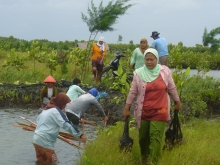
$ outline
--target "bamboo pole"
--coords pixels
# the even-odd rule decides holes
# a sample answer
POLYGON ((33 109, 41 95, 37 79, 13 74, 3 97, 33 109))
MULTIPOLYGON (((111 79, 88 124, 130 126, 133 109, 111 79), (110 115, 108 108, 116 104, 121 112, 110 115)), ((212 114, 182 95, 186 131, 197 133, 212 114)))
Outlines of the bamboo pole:
MULTIPOLYGON (((12 125, 16 127, 20 127, 26 130, 30 131, 34 131, 36 127, 32 125, 28 125, 23 123, 17 122, 18 125, 12 124, 12 125)), ((74 137, 74 136, 69 133, 65 132, 59 132, 59 135, 63 136, 65 138, 77 141, 79 141, 79 138, 74 137)))
POLYGON ((83 119, 84 123, 85 124, 89 124, 95 126, 97 126, 97 123, 96 122, 83 119))
MULTIPOLYGON (((67 139, 60 135, 56 136, 61 140, 69 144, 70 145, 71 145, 79 149, 84 149, 79 146, 73 143, 67 139)), ((26 118, 22 116, 20 116, 21 118, 27 121, 36 126, 37 126, 37 124, 26 118)))

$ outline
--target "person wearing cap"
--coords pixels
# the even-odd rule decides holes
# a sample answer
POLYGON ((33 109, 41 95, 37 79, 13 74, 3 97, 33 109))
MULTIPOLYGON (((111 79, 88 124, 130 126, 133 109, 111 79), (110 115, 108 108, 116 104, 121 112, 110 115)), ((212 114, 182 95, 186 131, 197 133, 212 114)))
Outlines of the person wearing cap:
POLYGON ((85 94, 86 92, 80 88, 80 86, 81 80, 77 78, 74 78, 73 83, 74 84, 70 86, 66 94, 71 100, 72 101, 73 101, 77 98, 78 98, 80 94, 85 94))
POLYGON ((89 90, 88 93, 84 94, 80 96, 74 101, 67 104, 66 109, 66 113, 68 118, 73 124, 78 126, 80 121, 82 117, 83 118, 84 113, 88 111, 91 107, 92 106, 94 106, 100 113, 103 117, 106 122, 108 121, 108 118, 105 113, 101 105, 97 100, 96 98, 99 94, 98 90, 95 88, 93 88, 89 90))
POLYGON ((151 36, 149 37, 152 37, 154 40, 151 45, 151 47, 156 49, 158 51, 159 57, 159 62, 161 65, 165 65, 168 66, 168 54, 169 56, 167 44, 165 39, 160 37, 159 36, 160 33, 156 32, 158 31, 153 31, 151 36))
POLYGON ((94 77, 93 79, 97 82, 96 83, 100 82, 101 74, 102 70, 103 72, 104 62, 104 58, 106 54, 107 50, 107 49, 104 43, 104 37, 100 36, 98 42, 93 45, 92 48, 90 55, 90 60, 92 60, 92 70, 94 77))
POLYGON ((40 94, 40 98, 41 108, 45 108, 45 107, 49 102, 52 97, 55 97, 58 93, 58 91, 56 87, 55 86, 56 81, 52 76, 48 76, 44 81, 45 84, 46 82, 46 84, 42 89, 40 94))
POLYGON ((148 48, 148 42, 146 38, 142 38, 140 41, 140 47, 136 48, 133 52, 132 56, 131 57, 130 64, 130 68, 134 68, 137 69, 141 67, 145 64, 144 59, 144 53, 147 48, 148 48))
POLYGON ((72 124, 67 118, 63 111, 65 108, 66 104, 70 102, 71 101, 65 93, 61 92, 57 95, 58 96, 53 97, 47 105, 42 111, 40 115, 38 116, 37 121, 37 126, 34 132, 33 140, 33 144, 35 149, 36 155, 37 160, 44 164, 58 163, 58 158, 54 150, 55 145, 60 128, 62 128, 66 131, 68 132, 75 137, 80 139, 81 141, 85 143, 86 141, 86 137, 79 131, 77 127, 72 124))
POLYGON ((139 131, 139 144, 141 152, 142 160, 142 164, 156 164, 161 155, 163 140, 163 136, 165 131, 166 123, 170 118, 170 98, 169 96, 170 94, 175 102, 174 110, 180 110, 181 106, 180 99, 170 70, 167 66, 158 64, 159 58, 157 50, 153 48, 149 48, 144 52, 145 60, 145 65, 142 67, 134 71, 134 75, 132 83, 126 102, 125 107, 123 112, 124 118, 130 117, 130 109, 133 102, 137 96, 134 112, 134 116, 136 120, 139 131))

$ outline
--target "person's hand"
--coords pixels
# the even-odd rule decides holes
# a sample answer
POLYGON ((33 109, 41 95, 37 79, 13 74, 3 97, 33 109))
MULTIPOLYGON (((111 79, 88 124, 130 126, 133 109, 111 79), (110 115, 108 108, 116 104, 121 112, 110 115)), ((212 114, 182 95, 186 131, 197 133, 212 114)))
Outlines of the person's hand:
POLYGON ((103 64, 103 60, 102 58, 99 62, 99 64, 103 64))
POLYGON ((104 119, 105 123, 106 122, 109 120, 108 116, 105 116, 104 119))
POLYGON ((84 115, 82 115, 81 118, 81 120, 86 120, 86 116, 84 115))
POLYGON ((175 103, 174 110, 180 110, 181 109, 181 105, 180 101, 176 101, 175 103))
POLYGON ((127 119, 125 118, 130 117, 130 108, 126 106, 125 107, 123 113, 124 119, 127 119))
POLYGON ((83 143, 87 143, 86 142, 87 139, 85 135, 82 135, 80 139, 83 143))
POLYGON ((45 110, 46 108, 46 106, 45 108, 43 104, 41 107, 41 110, 45 110))

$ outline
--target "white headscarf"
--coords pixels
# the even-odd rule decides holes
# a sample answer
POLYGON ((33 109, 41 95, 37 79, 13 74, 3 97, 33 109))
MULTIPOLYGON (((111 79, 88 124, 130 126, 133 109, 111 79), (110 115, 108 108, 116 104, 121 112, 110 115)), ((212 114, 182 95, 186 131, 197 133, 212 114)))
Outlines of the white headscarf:
POLYGON ((104 37, 102 36, 100 37, 99 38, 99 39, 97 43, 97 46, 99 46, 101 51, 104 52, 105 48, 104 41, 104 37), (103 44, 102 45, 98 42, 101 41, 103 41, 103 44))

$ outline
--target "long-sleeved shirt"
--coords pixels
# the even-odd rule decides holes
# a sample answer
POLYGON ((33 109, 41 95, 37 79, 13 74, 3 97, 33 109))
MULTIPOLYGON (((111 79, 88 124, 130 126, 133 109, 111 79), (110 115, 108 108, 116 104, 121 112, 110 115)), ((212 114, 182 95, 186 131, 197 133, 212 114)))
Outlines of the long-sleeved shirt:
POLYGON ((69 102, 66 106, 66 112, 72 113, 73 114, 79 117, 80 119, 82 115, 87 111, 88 111, 92 104, 93 105, 94 105, 98 111, 99 111, 102 116, 106 116, 104 111, 102 107, 95 97, 93 96, 90 93, 84 94, 80 96, 74 101, 70 103, 69 102))
POLYGON ((33 143, 43 147, 46 148, 54 150, 54 146, 56 142, 56 141, 60 128, 62 128, 67 131, 74 136, 74 137, 79 138, 82 134, 78 129, 71 124, 65 119, 65 115, 62 111, 55 108, 50 108, 52 109, 44 110, 43 110, 37 119, 37 125, 33 138, 33 143), (64 118, 62 117, 64 114, 64 118))
POLYGON ((45 97, 49 99, 51 99, 51 98, 56 96, 58 93, 57 88, 54 86, 52 89, 52 97, 49 98, 48 95, 48 87, 46 86, 44 86, 41 91, 40 96, 40 103, 43 104, 43 98, 45 97))
POLYGON ((131 57, 130 64, 133 64, 131 65, 135 64, 135 69, 137 69, 143 66, 144 65, 145 65, 144 55, 140 50, 140 48, 136 48, 133 52, 132 56, 131 57))
POLYGON ((69 87, 69 89, 66 94, 71 100, 72 101, 73 101, 80 96, 78 95, 81 94, 87 93, 85 91, 80 88, 80 87, 76 85, 73 85, 69 87))
MULTIPOLYGON (((135 117, 139 128, 140 126, 141 117, 143 105, 146 89, 147 83, 141 80, 140 78, 134 70, 134 75, 131 88, 126 101, 127 104, 132 104, 132 101, 133 103, 135 97, 137 96, 137 100, 135 105, 134 114, 135 117)), ((179 97, 174 80, 173 82, 172 74, 169 68, 164 65, 161 65, 161 68, 160 73, 162 78, 164 82, 167 87, 167 93, 168 109, 168 113, 171 113, 170 112, 170 98, 168 95, 169 92, 175 101, 179 101, 180 100, 179 97)), ((170 116, 169 114, 167 115, 170 116)))

